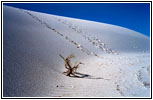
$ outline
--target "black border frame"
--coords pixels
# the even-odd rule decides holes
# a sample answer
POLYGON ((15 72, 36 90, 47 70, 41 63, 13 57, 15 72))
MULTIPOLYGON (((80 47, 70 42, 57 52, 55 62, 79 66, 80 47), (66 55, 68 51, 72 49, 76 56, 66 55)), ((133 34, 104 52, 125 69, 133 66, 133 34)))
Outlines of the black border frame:
POLYGON ((152 99, 152 1, 1 1, 1 99, 147 99, 152 99), (126 2, 133 3, 131 2, 138 3, 150 3, 150 18, 151 16, 150 21, 150 39, 151 37, 150 44, 150 48, 151 46, 150 51, 151 49, 150 54, 151 52, 150 56, 151 60, 150 58, 151 70, 150 68, 151 72, 151 78, 150 76, 151 80, 151 91, 150 95, 151 94, 149 98, 144 98, 142 97, 143 98, 137 97, 134 98, 130 97, 124 97, 108 98, 104 97, 104 98, 103 97, 99 98, 98 96, 98 98, 94 97, 96 98, 91 97, 93 98, 88 97, 90 98, 85 97, 79 98, 81 97, 68 97, 70 98, 62 97, 64 98, 60 97, 56 98, 52 97, 48 98, 48 97, 46 98, 42 97, 38 98, 40 97, 4 97, 2 96, 3 92, 2 87, 2 78, 3 80, 2 69, 3 62, 2 58, 3 59, 2 55, 3 51, 3 40, 2 42, 3 36, 3 35, 2 31, 3 33, 2 29, 3 31, 2 26, 3 26, 2 23, 3 16, 2 12, 3 8, 3 3, 10 3, 8 2, 12 3, 14 2, 19 3, 23 3, 21 2, 27 3, 25 2, 32 3, 37 3, 39 2, 44 3, 48 2, 53 3, 51 2, 64 3, 73 3, 71 2, 76 3, 82 3, 80 2, 84 3, 82 2, 89 3, 104 3, 102 2, 113 3, 117 2, 120 3, 128 3, 126 2))

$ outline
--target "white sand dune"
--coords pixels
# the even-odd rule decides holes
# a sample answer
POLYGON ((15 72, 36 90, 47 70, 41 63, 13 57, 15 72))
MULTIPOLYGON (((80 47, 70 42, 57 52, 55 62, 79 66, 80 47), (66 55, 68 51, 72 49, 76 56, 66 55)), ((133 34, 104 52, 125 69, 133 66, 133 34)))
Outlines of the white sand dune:
POLYGON ((3 96, 6 97, 150 97, 150 38, 142 34, 122 27, 101 23, 83 20, 64 17, 30 11, 6 6, 3 6, 3 96), (64 67, 64 61, 60 58, 59 54, 61 54, 65 57, 72 53, 76 56, 71 62, 80 61, 85 64, 80 66, 77 72, 80 77, 69 77, 62 74, 66 69, 64 67))

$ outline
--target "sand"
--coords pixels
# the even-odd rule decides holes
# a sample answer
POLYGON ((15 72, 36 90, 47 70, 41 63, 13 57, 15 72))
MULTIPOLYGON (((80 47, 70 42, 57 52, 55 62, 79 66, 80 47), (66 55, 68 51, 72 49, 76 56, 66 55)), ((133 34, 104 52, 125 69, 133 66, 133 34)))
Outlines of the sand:
POLYGON ((150 41, 149 37, 137 32, 121 27, 113 25, 71 18, 41 13, 5 6, 3 6, 3 76, 3 96, 6 97, 114 97, 150 97, 150 41), (84 63, 84 65, 80 65, 77 71, 77 75, 80 77, 69 77, 62 74, 65 71, 64 62, 59 55, 60 53, 65 57, 73 53, 76 57, 71 60, 73 65, 75 61, 80 61, 84 63))

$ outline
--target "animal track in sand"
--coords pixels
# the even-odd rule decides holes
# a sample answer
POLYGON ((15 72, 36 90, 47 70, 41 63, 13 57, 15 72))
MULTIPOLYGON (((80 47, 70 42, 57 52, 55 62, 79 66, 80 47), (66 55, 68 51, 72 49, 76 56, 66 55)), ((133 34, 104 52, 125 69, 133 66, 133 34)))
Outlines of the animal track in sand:
POLYGON ((92 33, 88 34, 90 33, 84 31, 84 30, 77 26, 69 22, 68 21, 61 18, 60 19, 56 17, 54 18, 58 20, 56 21, 58 21, 62 23, 67 26, 73 30, 77 33, 81 35, 81 36, 85 38, 85 40, 86 40, 96 47, 97 48, 101 49, 100 50, 110 54, 117 54, 117 52, 109 48, 108 48, 107 44, 101 41, 101 40, 94 36, 90 35, 92 33))
POLYGON ((148 75, 147 72, 146 74, 144 70, 139 70, 136 75, 137 75, 137 78, 140 83, 142 83, 145 88, 150 88, 150 82, 148 82, 148 81, 145 77, 149 76, 148 75))
POLYGON ((65 37, 65 41, 66 40, 73 44, 74 45, 83 52, 84 52, 88 55, 93 55, 100 58, 104 58, 100 56, 99 56, 95 53, 89 50, 80 44, 77 43, 73 40, 72 40, 68 37, 58 31, 54 28, 53 28, 45 22, 40 19, 36 16, 29 12, 24 10, 20 10, 23 11, 25 13, 29 15, 36 20, 49 29, 50 29, 56 33, 57 34, 63 37, 64 39, 65 37))
POLYGON ((116 88, 116 89, 122 97, 123 95, 124 97, 124 94, 122 90, 121 91, 121 86, 115 82, 116 88))

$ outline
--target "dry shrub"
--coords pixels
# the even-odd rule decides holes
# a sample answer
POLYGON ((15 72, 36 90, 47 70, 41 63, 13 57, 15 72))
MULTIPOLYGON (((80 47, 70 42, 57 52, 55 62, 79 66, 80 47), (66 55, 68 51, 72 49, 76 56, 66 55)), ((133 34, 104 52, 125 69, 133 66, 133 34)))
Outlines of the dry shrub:
POLYGON ((64 61, 64 65, 67 70, 64 72, 63 72, 66 76, 70 76, 73 75, 74 76, 77 70, 78 69, 80 64, 84 64, 80 62, 79 63, 75 62, 74 67, 72 64, 70 60, 70 59, 75 57, 75 55, 73 54, 71 54, 65 58, 60 54, 59 55, 64 61))

